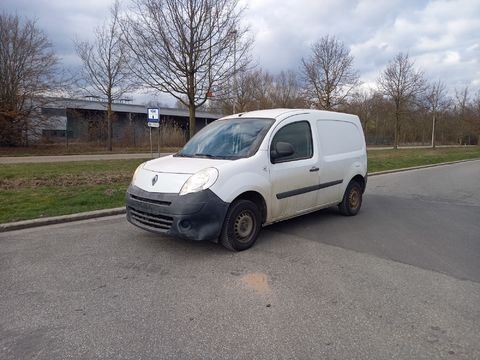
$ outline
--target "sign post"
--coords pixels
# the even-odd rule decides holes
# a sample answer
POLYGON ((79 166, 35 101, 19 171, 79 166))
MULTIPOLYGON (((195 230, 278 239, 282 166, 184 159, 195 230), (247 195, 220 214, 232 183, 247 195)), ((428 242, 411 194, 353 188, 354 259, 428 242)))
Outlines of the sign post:
MULTIPOLYGON (((159 115, 159 108, 148 108, 148 118, 147 120, 150 132, 150 148, 151 156, 153 159, 152 138, 152 134, 151 130, 153 126, 154 127, 158 128, 158 136, 161 135, 160 134, 159 123, 160 118, 159 115)), ((159 137, 158 138, 157 146, 158 154, 160 157, 160 142, 159 137)))

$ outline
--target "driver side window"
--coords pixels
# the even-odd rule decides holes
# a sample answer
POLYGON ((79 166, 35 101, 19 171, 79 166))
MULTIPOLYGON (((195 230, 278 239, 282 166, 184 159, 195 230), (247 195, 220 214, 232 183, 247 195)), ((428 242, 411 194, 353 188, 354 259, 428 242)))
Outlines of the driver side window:
POLYGON ((311 158, 313 155, 313 150, 311 130, 310 125, 308 121, 301 121, 286 125, 277 132, 274 137, 270 148, 272 153, 275 152, 276 144, 280 142, 291 144, 294 151, 291 155, 280 157, 276 157, 274 161, 273 160, 274 156, 271 156, 272 163, 277 163, 311 158))

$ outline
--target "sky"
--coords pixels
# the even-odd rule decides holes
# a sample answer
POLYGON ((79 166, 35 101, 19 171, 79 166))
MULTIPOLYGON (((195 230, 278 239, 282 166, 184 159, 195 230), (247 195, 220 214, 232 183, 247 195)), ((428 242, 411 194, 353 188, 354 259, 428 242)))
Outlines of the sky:
MULTIPOLYGON (((325 35, 333 35, 347 46, 354 58, 354 64, 365 87, 374 87, 377 78, 393 57, 400 52, 408 53, 418 69, 424 70, 427 78, 433 81, 440 79, 445 82, 450 93, 468 86, 471 92, 480 90, 480 0, 260 0, 239 0, 247 7, 243 18, 254 40, 253 59, 262 68, 274 74, 284 70, 299 71, 302 59, 309 56, 312 44, 325 35)), ((70 68, 79 64, 79 60, 74 53, 73 39, 88 40, 93 39, 93 29, 104 21, 111 4, 111 0, 1 0, 0 11, 37 19, 38 26, 47 33, 64 67, 70 68)))

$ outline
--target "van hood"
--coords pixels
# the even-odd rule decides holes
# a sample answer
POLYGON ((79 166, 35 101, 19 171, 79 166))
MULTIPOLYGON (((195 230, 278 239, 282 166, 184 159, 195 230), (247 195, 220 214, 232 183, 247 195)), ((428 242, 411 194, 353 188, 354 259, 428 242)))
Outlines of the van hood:
POLYGON ((188 174, 194 174, 203 169, 210 167, 216 167, 226 163, 231 162, 231 160, 212 159, 198 158, 178 157, 170 156, 163 157, 148 161, 144 164, 143 169, 150 171, 161 173, 188 174))
POLYGON ((137 174, 133 179, 132 184, 147 192, 168 193, 179 193, 182 187, 190 176, 203 169, 210 167, 217 167, 232 160, 222 160, 198 158, 174 157, 172 155, 148 161, 139 169, 137 174))

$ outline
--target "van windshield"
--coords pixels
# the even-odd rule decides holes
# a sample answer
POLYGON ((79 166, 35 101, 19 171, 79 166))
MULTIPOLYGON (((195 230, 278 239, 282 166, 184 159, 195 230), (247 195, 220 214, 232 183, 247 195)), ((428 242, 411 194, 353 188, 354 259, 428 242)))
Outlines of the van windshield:
POLYGON ((274 122, 274 119, 238 118, 233 119, 218 120, 211 123, 200 131, 174 156, 185 157, 199 157, 225 159, 237 159, 251 156, 255 154, 269 129, 274 122))

